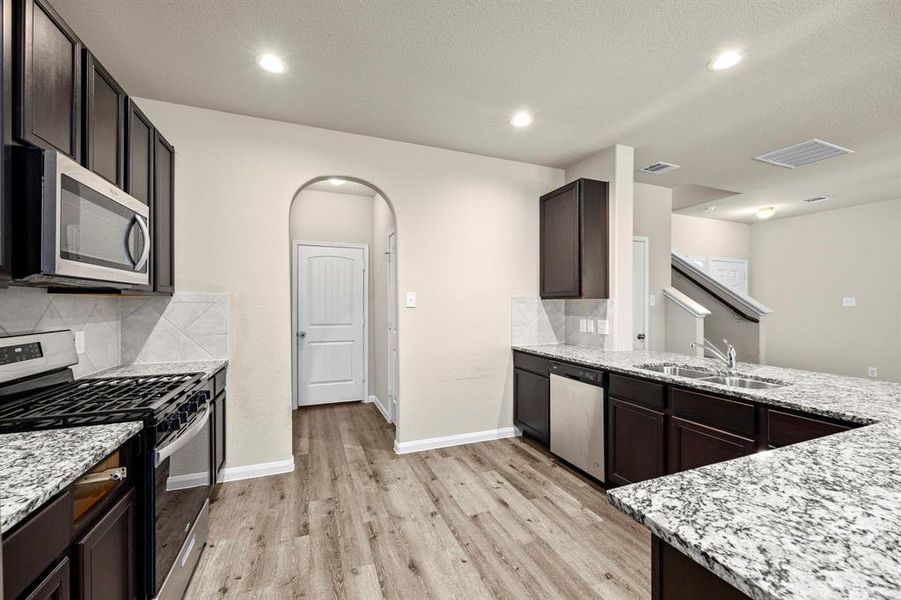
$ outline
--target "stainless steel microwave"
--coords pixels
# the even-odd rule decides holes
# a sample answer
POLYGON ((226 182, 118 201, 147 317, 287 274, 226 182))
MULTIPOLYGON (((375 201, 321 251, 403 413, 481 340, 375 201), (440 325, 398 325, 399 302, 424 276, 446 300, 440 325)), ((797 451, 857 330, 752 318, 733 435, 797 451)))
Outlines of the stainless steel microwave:
POLYGON ((58 151, 18 148, 14 157, 12 179, 19 210, 14 208, 13 277, 24 284, 127 288, 149 284, 149 259, 151 255, 150 207, 58 151))

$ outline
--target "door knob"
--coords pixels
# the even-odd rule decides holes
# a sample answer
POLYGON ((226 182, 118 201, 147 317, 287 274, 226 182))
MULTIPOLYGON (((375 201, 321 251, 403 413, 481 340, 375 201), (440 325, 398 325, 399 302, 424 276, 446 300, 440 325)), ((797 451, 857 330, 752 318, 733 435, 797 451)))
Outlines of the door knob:
POLYGON ((637 335, 637 339, 641 340, 645 340, 646 338, 646 337, 644 333, 640 333, 637 335))
POLYGON ((297 333, 297 337, 300 338, 305 338, 307 334, 307 332, 305 331, 301 331, 297 333))

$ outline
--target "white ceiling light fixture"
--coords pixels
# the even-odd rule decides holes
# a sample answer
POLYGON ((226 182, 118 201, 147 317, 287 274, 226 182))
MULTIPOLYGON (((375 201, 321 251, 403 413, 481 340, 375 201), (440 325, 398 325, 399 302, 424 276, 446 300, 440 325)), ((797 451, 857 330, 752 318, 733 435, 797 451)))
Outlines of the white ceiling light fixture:
POLYGON ((256 61, 259 67, 268 72, 275 74, 284 74, 288 69, 286 63, 279 57, 273 54, 263 54, 258 56, 256 61))
POLYGON ((740 50, 728 50, 719 54, 708 63, 708 69, 712 71, 721 71, 731 69, 740 63, 745 58, 745 52, 740 50))
POLYGON ((758 209, 757 214, 758 219, 764 220, 772 217, 776 212, 774 207, 763 207, 758 209))
POLYGON ((346 181, 346 180, 338 178, 329 178, 328 180, 332 185, 336 186, 340 186, 347 182, 346 181))
POLYGON ((804 202, 811 204, 817 203, 825 201, 832 199, 831 198, 827 196, 816 196, 814 197, 805 199, 804 202))
POLYGON ((531 114, 525 111, 520 111, 515 114, 509 121, 512 126, 519 128, 525 127, 529 125, 533 122, 533 118, 531 114))

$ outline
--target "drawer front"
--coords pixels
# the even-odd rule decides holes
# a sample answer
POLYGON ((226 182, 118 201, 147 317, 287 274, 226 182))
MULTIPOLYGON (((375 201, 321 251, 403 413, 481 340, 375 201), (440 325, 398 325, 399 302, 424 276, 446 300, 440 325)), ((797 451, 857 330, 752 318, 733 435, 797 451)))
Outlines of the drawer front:
POLYGON ((73 506, 71 493, 66 491, 30 518, 11 534, 3 538, 3 562, 4 598, 16 598, 69 547, 72 535, 72 518, 73 506))
POLYGON ((227 368, 223 368, 216 373, 213 377, 213 397, 217 396, 221 393, 226 389, 226 376, 227 368))
POLYGON ((520 369, 528 371, 545 377, 549 377, 549 359, 528 354, 521 352, 514 351, 514 367, 520 369))
POLYGON ((720 430, 676 417, 671 419, 669 441, 669 474, 717 463, 755 453, 757 443, 752 439, 745 438, 720 430))
POLYGON ((719 397, 676 388, 670 388, 671 402, 673 416, 744 434, 753 437, 756 431, 755 414, 755 405, 719 397))
POLYGON ((770 409, 768 413, 768 443, 772 446, 784 446, 801 442, 848 430, 852 427, 820 420, 815 418, 797 415, 770 409))
POLYGON ((664 385, 622 375, 611 374, 609 381, 609 392, 613 396, 656 409, 663 409, 665 405, 664 385))

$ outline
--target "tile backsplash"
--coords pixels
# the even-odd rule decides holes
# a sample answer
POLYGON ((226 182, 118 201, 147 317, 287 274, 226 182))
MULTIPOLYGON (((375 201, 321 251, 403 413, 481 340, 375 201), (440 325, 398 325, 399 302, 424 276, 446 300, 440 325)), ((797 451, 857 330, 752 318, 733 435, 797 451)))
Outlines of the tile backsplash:
POLYGON ((511 340, 513 345, 557 344, 563 343, 602 347, 606 347, 610 336, 596 333, 598 320, 606 320, 608 315, 609 300, 561 300, 530 297, 512 297, 511 340), (581 319, 592 320, 595 327, 595 333, 581 333, 580 328, 581 319))
POLYGON ((226 359, 228 351, 228 300, 225 294, 176 293, 173 297, 127 297, 69 294, 49 294, 42 288, 12 287, 0 290, 0 336, 66 329, 81 332, 84 338, 84 351, 79 354, 79 364, 72 368, 78 377, 122 364, 137 362, 154 362, 226 359))

